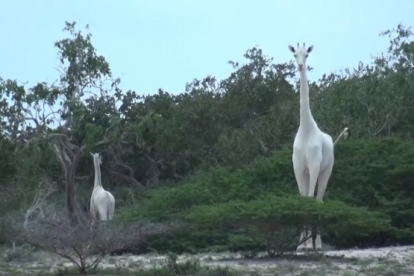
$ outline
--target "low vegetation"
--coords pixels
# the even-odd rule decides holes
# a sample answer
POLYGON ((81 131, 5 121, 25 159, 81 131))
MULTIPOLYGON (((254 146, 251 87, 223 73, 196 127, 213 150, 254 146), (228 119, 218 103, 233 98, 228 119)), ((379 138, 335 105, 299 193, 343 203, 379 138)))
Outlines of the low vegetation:
MULTIPOLYGON (((318 227, 322 232, 325 247, 344 248, 410 244, 414 237, 414 160, 413 125, 414 53, 413 32, 403 25, 380 34, 389 38, 389 48, 369 64, 358 64, 355 69, 324 75, 319 81, 310 83, 311 105, 314 116, 322 130, 336 137, 346 125, 352 132, 350 139, 340 141, 335 148, 335 166, 323 204, 298 195, 291 159, 293 138, 297 130, 299 105, 296 70, 293 61, 277 65, 258 48, 248 49, 244 55, 246 63, 230 62, 234 71, 229 77, 219 81, 213 76, 187 83, 185 91, 177 96, 161 89, 153 95, 139 95, 134 91, 120 89, 121 80, 113 76, 108 61, 94 49, 90 34, 77 30, 75 23, 66 22, 64 30, 69 36, 55 43, 59 55, 61 78, 52 84, 41 81, 33 87, 21 86, 17 80, 0 78, 0 209, 0 240, 7 248, 4 254, 4 269, 15 260, 33 260, 34 252, 53 253, 69 260, 78 273, 96 272, 110 254, 134 253, 145 254, 169 254, 168 260, 160 267, 148 269, 114 268, 104 273, 144 275, 235 275, 233 269, 208 267, 197 260, 178 262, 176 254, 211 252, 228 252, 250 258, 265 254, 283 260, 298 245, 300 232, 306 227, 318 227), (90 151, 102 153, 102 169, 104 186, 116 199, 115 220, 92 227, 88 217, 89 199, 93 181, 93 164, 88 156, 90 151)), ((74 271, 60 267, 55 275, 67 275, 74 271)))

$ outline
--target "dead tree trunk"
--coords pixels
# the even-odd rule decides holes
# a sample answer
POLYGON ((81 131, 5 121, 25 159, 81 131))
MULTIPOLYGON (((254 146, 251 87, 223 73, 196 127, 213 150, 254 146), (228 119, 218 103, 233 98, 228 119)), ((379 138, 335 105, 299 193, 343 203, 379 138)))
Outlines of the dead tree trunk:
POLYGON ((75 180, 76 168, 73 166, 71 166, 68 171, 67 175, 66 176, 66 205, 70 222, 73 227, 79 223, 76 210, 75 199, 75 184, 76 186, 75 180))
POLYGON ((76 226, 79 221, 77 215, 75 201, 75 184, 76 186, 75 177, 78 163, 82 154, 81 150, 77 152, 72 161, 68 156, 61 141, 58 146, 54 144, 55 153, 60 163, 65 174, 65 181, 66 179, 65 188, 65 198, 68 215, 70 221, 72 226, 76 226))

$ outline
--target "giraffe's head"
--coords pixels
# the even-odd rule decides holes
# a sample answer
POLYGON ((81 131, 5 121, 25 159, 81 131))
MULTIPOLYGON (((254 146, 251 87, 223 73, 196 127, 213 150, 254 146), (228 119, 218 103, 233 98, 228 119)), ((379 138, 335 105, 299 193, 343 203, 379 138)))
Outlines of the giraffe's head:
POLYGON ((101 166, 102 162, 102 156, 98 153, 92 153, 92 152, 90 153, 94 161, 96 159, 101 166))
POLYGON ((307 48, 305 47, 305 43, 303 43, 303 47, 300 47, 298 42, 296 50, 293 46, 289 45, 288 47, 289 49, 294 55, 298 68, 299 72, 300 70, 301 72, 304 67, 306 71, 306 61, 309 54, 312 51, 313 47, 314 46, 311 46, 307 48))

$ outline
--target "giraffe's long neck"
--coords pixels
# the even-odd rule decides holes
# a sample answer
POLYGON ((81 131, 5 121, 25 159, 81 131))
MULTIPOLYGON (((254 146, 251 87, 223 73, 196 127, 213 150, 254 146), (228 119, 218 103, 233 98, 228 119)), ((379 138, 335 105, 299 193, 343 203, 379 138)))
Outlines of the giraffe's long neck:
POLYGON ((315 123, 310 109, 309 96, 309 87, 307 78, 307 74, 305 66, 304 67, 300 72, 300 127, 305 130, 309 130, 313 127, 315 123))
POLYGON ((101 180, 101 172, 100 168, 99 161, 98 157, 94 156, 94 166, 95 172, 94 185, 94 189, 98 187, 102 187, 101 180))

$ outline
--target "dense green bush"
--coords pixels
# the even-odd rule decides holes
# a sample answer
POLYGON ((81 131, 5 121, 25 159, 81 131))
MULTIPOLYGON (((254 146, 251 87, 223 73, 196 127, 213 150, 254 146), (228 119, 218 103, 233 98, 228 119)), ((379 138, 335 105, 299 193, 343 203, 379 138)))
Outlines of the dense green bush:
POLYGON ((135 220, 139 219, 164 220, 181 218, 194 206, 227 202, 234 199, 245 201, 256 199, 262 195, 272 194, 281 195, 285 193, 295 193, 297 189, 292 171, 291 158, 291 150, 284 150, 276 153, 270 158, 259 158, 252 165, 248 165, 237 169, 228 169, 220 167, 213 168, 206 172, 201 172, 190 178, 185 184, 171 188, 158 189, 150 192, 147 199, 143 201, 140 207, 133 210, 129 210, 119 215, 121 220, 135 220))
POLYGON ((269 195, 256 200, 246 201, 245 202, 237 200, 214 205, 197 206, 185 217, 196 224, 212 227, 225 227, 229 230, 243 229, 246 236, 255 241, 257 246, 266 247, 269 255, 282 254, 287 250, 297 248, 299 234, 307 226, 313 225, 320 227, 322 233, 333 240, 337 237, 343 239, 352 236, 364 236, 386 230, 391 230, 389 219, 386 215, 376 212, 367 211, 366 208, 351 207, 339 201, 333 201, 329 200, 322 204, 313 199, 302 197, 298 195, 285 195, 281 196, 269 195))
MULTIPOLYGON (((287 173, 292 168, 291 164, 285 161, 290 159, 291 151, 280 151, 271 158, 260 158, 252 165, 245 166, 239 169, 213 168, 206 172, 201 172, 189 178, 186 183, 175 187, 158 189, 150 192, 147 199, 142 202, 139 207, 119 213, 117 219, 127 221, 145 219, 156 221, 180 220, 185 218, 193 206, 222 203, 237 199, 246 201, 255 199, 262 195, 292 193, 296 192, 297 188, 294 183, 294 175, 287 173), (274 170, 287 172, 282 174, 275 174, 274 170)), ((202 250, 254 250, 258 245, 245 236, 222 228, 218 229, 214 227, 200 227, 190 224, 184 231, 176 235, 153 239, 149 241, 149 249, 165 252, 169 250, 176 252, 196 252, 202 250)))
POLYGON ((397 230, 392 235, 384 233, 381 239, 387 239, 389 243, 412 243, 414 239, 414 142, 407 140, 395 138, 382 138, 384 139, 356 140, 342 143, 338 146, 333 174, 326 193, 326 198, 339 200, 357 206, 365 206, 370 210, 374 210, 389 215, 392 219, 392 224, 397 230))
MULTIPOLYGON (((396 138, 342 141, 336 148, 334 170, 325 195, 326 205, 317 212, 318 216, 329 209, 333 217, 341 218, 343 214, 346 228, 336 227, 332 220, 327 220, 331 226, 326 225, 325 241, 341 247, 360 245, 377 245, 389 243, 409 243, 414 237, 413 225, 414 207, 413 193, 414 167, 414 143, 396 138), (357 228, 358 218, 373 225, 381 225, 379 220, 375 223, 377 216, 365 213, 359 213, 353 209, 347 209, 353 206, 366 207, 368 211, 375 211, 391 219, 391 224, 395 229, 384 229, 368 236, 364 235, 365 227, 357 228), (347 229, 349 235, 335 234, 339 229, 347 229)), ((196 210, 205 210, 211 216, 218 215, 217 219, 232 221, 232 215, 241 215, 227 208, 236 208, 237 204, 252 204, 256 202, 258 209, 269 197, 282 198, 289 198, 288 195, 297 195, 298 191, 294 177, 291 158, 291 150, 287 149, 276 152, 270 158, 259 158, 250 165, 237 169, 216 168, 203 173, 198 173, 182 185, 153 191, 142 203, 140 207, 120 214, 120 220, 133 220, 146 219, 159 221, 180 220, 194 216, 196 210)), ((227 228, 221 229, 217 226, 220 221, 214 221, 215 227, 190 226, 182 236, 168 237, 168 244, 154 241, 155 249, 166 249, 170 246, 179 251, 223 246, 227 249, 253 246, 245 237, 240 238, 235 232, 229 232, 227 228), (242 240, 244 245, 235 244, 234 240, 242 240), (230 243, 230 236, 234 238, 230 243)), ((305 209, 300 209, 302 205, 292 205, 297 209, 289 209, 288 215, 305 209)), ((254 209, 249 209, 251 217, 260 216, 254 209)), ((307 216, 303 216, 299 219, 304 221, 307 216)))

